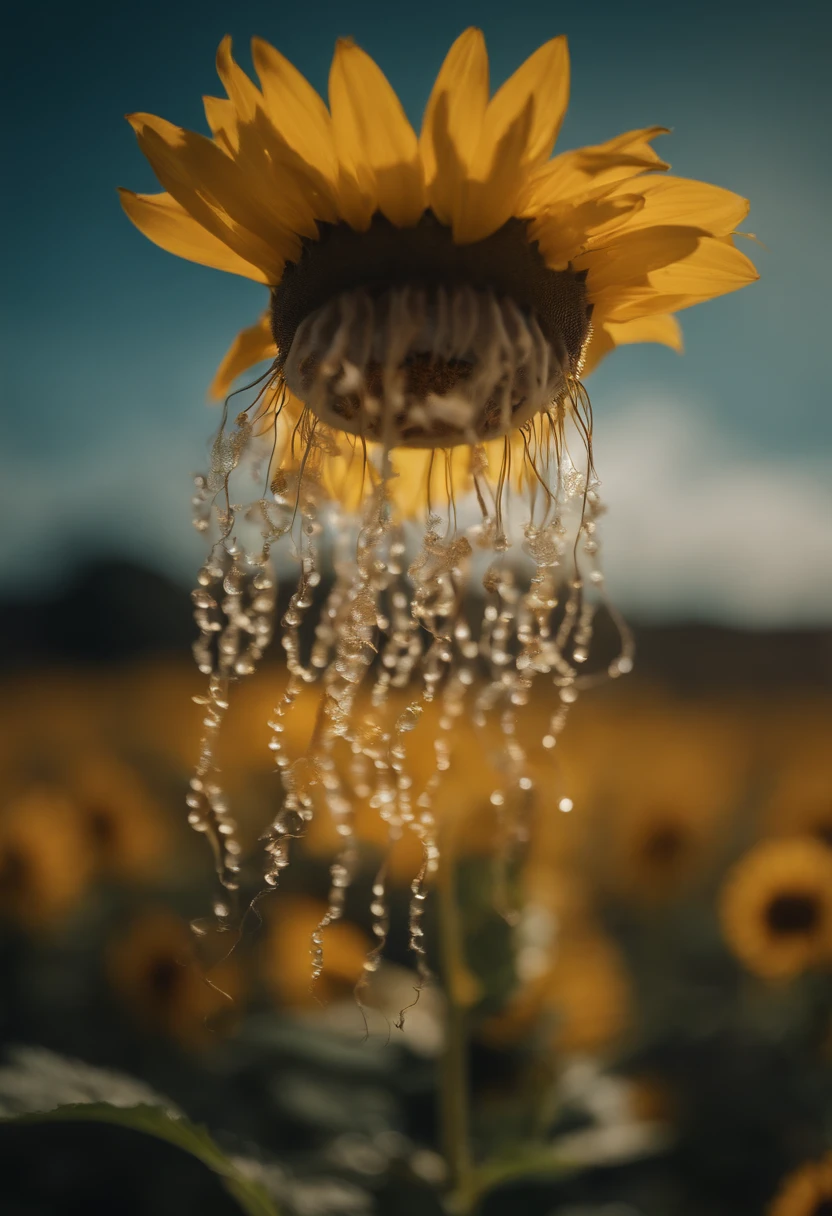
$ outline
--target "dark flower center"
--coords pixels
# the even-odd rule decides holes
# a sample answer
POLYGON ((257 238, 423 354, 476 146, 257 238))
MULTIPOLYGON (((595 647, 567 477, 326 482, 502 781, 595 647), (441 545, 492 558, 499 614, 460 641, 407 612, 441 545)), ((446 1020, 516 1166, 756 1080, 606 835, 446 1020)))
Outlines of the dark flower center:
POLYGON ((646 835, 642 845, 642 852, 645 859, 649 864, 658 868, 672 866, 683 856, 687 849, 688 843, 688 835, 679 825, 667 823, 657 826, 646 835))
POLYGON ((766 922, 771 932, 778 935, 807 935, 817 928, 820 920, 820 908, 818 900, 814 895, 802 892, 784 892, 771 899, 766 910, 766 922))
POLYGON ((0 857, 0 892, 9 895, 17 895, 25 891, 30 877, 31 864, 24 850, 16 846, 8 846, 0 857))
POLYGON ((379 214, 363 234, 345 224, 320 226, 320 240, 306 242, 298 263, 288 264, 272 295, 272 326, 281 368, 290 387, 317 415, 332 426, 366 438, 419 447, 446 446, 504 434, 564 395, 567 380, 578 374, 590 326, 584 274, 548 270, 523 221, 511 219, 488 238, 468 245, 455 245, 451 230, 428 211, 417 226, 400 230, 379 214))
POLYGON ((824 1198, 815 1207, 812 1212, 812 1216, 832 1216, 832 1198, 824 1198))
POLYGON ((148 970, 147 978, 148 988, 154 1000, 160 1004, 166 1004, 172 1000, 181 982, 184 972, 182 965, 175 958, 168 956, 159 956, 152 961, 148 970))

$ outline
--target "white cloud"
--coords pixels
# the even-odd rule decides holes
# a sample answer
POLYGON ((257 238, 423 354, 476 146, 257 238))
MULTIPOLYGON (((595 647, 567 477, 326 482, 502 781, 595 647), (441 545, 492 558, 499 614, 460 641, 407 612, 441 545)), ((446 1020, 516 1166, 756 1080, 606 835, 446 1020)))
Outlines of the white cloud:
POLYGON ((596 426, 596 460, 609 513, 603 524, 604 564, 611 592, 621 607, 650 617, 693 615, 751 625, 794 625, 832 621, 832 462, 750 456, 728 441, 697 406, 652 396, 596 426))
MULTIPOLYGON (((602 521, 603 562, 613 600, 632 617, 692 617, 750 625, 789 625, 832 623, 832 461, 776 458, 747 454, 708 422, 700 403, 669 400, 654 392, 606 419, 599 410, 595 430, 595 456, 609 513, 602 521)), ((0 532, 0 594, 48 583, 86 554, 120 554, 156 566, 188 586, 204 552, 203 541, 189 525, 189 471, 199 466, 214 419, 199 414, 159 434, 156 423, 135 418, 115 449, 103 443, 74 453, 71 465, 53 462, 46 478, 43 463, 15 461, 2 470, 5 496, 14 506, 15 522, 0 532)))

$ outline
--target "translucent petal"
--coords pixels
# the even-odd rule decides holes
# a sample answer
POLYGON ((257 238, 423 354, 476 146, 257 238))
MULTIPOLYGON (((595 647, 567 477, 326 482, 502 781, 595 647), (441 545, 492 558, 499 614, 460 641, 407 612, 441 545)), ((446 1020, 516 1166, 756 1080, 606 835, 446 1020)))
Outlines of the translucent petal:
POLYGON ((489 97, 489 70, 484 38, 480 29, 469 28, 458 37, 450 49, 440 70, 425 109, 419 146, 431 207, 443 222, 450 224, 459 204, 462 184, 477 148, 489 97))
POLYGON ((657 126, 627 132, 601 144, 564 152, 554 158, 534 175, 523 191, 520 214, 524 216, 532 216, 564 199, 587 192, 587 188, 613 184, 650 171, 663 171, 670 168, 651 147, 651 141, 661 134, 667 133, 669 129, 657 126))
POLYGON ((219 45, 216 57, 216 66, 218 74, 241 121, 251 121, 259 107, 263 106, 263 98, 256 86, 234 60, 232 54, 232 42, 230 36, 225 36, 219 45))
POLYGON ((218 368, 209 390, 209 394, 212 398, 221 399, 226 396, 237 378, 250 368, 267 359, 272 360, 277 356, 277 350, 271 330, 270 314, 267 310, 255 324, 243 330, 237 335, 218 368))
POLYGON ((127 215, 140 231, 154 243, 169 252, 197 263, 266 283, 269 279, 262 269, 245 260, 188 214, 170 194, 139 194, 121 188, 119 192, 122 205, 127 215))
POLYGON ((151 115, 138 114, 129 117, 140 145, 164 188, 199 222, 227 243, 242 257, 260 267, 274 284, 278 281, 286 258, 299 256, 300 242, 292 230, 279 223, 279 213, 268 214, 265 203, 253 192, 254 185, 236 162, 226 155, 210 140, 151 115))
POLYGON ((681 261, 694 253, 702 237, 696 229, 686 227, 664 226, 633 232, 616 233, 609 242, 576 258, 573 263, 575 270, 588 272, 587 289, 591 300, 597 304, 609 290, 647 281, 647 275, 658 269, 681 261))
POLYGON ((260 81, 267 113, 273 125, 290 146, 334 185, 337 179, 337 167, 330 114, 322 98, 299 71, 278 51, 263 39, 253 38, 252 43, 253 62, 260 81))
POLYGON ((627 220, 625 227, 627 231, 662 225, 681 225, 695 227, 716 236, 729 235, 747 217, 749 202, 731 191, 706 183, 684 178, 665 176, 660 177, 646 176, 634 181, 630 180, 615 189, 608 197, 615 198, 625 194, 639 194, 644 200, 644 206, 627 220))
POLYGON ((759 275, 752 262, 731 244, 719 238, 701 237, 695 250, 683 258, 652 270, 646 284, 625 286, 620 292, 610 291, 602 304, 604 315, 613 321, 625 321, 659 312, 676 311, 736 290, 758 279, 759 275))
POLYGON ((337 42, 330 75, 329 91, 337 156, 347 169, 353 172, 361 183, 366 175, 378 208, 393 223, 401 227, 415 225, 425 209, 426 198, 416 136, 392 87, 373 59, 347 38, 337 42))
POLYGON ((649 342, 665 345, 681 354, 684 349, 681 327, 675 317, 669 314, 657 314, 623 322, 605 321, 595 326, 585 352, 581 376, 585 378, 597 367, 601 360, 617 346, 649 342))
POLYGON ((472 243, 482 239, 498 229, 515 213, 524 171, 523 163, 534 114, 534 100, 530 97, 524 109, 514 120, 494 147, 488 146, 488 160, 476 158, 467 178, 463 181, 459 205, 453 216, 453 232, 455 241, 461 244, 472 243))
MULTIPOLYGON (((562 35, 547 42, 531 55, 500 88, 488 105, 481 140, 491 140, 492 150, 529 103, 533 100, 533 112, 523 157, 526 168, 536 167, 550 157, 568 105, 570 85, 570 67, 567 39, 562 35)), ((480 147, 478 154, 490 159, 491 151, 480 147)))
POLYGON ((233 104, 227 99, 210 96, 203 96, 203 103, 207 122, 215 141, 229 154, 233 155, 239 147, 239 141, 237 117, 233 104))

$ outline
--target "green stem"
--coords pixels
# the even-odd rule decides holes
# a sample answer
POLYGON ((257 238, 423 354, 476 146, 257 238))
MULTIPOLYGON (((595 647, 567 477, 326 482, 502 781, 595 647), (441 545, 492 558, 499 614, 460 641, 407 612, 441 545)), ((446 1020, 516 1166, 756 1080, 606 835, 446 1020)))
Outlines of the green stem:
POLYGON ((439 1103, 441 1145, 449 1171, 449 1209, 455 1213, 469 1213, 475 1194, 470 1137, 470 1083, 468 1065, 467 1010, 471 1002, 472 978, 468 972, 464 956, 462 929, 456 892, 455 869, 452 849, 443 854, 437 875, 438 915, 438 939, 441 967, 447 1003, 445 1042, 440 1068, 439 1103))

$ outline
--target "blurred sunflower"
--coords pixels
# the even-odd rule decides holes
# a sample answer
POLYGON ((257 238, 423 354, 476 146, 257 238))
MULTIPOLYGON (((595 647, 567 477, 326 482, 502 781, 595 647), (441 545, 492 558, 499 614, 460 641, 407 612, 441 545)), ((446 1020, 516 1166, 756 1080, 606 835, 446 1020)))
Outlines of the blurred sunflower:
POLYGON ((73 806, 61 793, 44 787, 30 789, 0 812, 0 916, 8 918, 29 929, 40 929, 60 921, 80 898, 90 877, 90 852, 79 830, 73 806))
POLYGON ((198 961, 190 926, 170 909, 159 907, 142 912, 110 945, 107 956, 107 972, 113 990, 133 1019, 147 1030, 172 1038, 184 1047, 207 1047, 237 1019, 244 990, 242 970, 233 958, 223 958, 207 970, 198 961))
POLYGON ((626 965, 615 944, 599 929, 586 926, 557 938, 548 968, 522 984, 504 1011, 483 1023, 479 1035, 493 1047, 521 1043, 534 1033, 543 1030, 553 1051, 566 1054, 598 1052, 613 1045, 626 1031, 632 1012, 631 988, 626 965))
MULTIPOLYGON (((209 678, 200 755, 189 799, 191 824, 211 839, 223 883, 237 887, 240 846, 219 780, 215 746, 231 682, 254 671, 270 638, 277 586, 269 568, 275 544, 294 535, 300 578, 282 622, 289 680, 268 722, 287 797, 265 835, 266 881, 275 886, 289 861, 290 843, 311 819, 318 785, 338 831, 350 836, 350 802, 332 753, 343 743, 372 762, 370 803, 386 821, 413 824, 422 841, 428 878, 438 866, 432 779, 445 772, 477 660, 489 663, 489 686, 476 694, 472 717, 499 722, 501 784, 524 792, 532 778, 515 716, 539 676, 553 679, 559 703, 544 736, 553 743, 587 670, 595 609, 604 596, 595 526, 601 507, 592 456, 592 413, 582 379, 617 345, 650 341, 681 349, 676 311, 750 284, 757 271, 733 243, 748 202, 717 186, 672 176, 651 145, 664 128, 633 130, 596 146, 551 156, 569 100, 570 68, 565 38, 545 42, 491 97, 485 38, 471 27, 454 42, 434 81, 418 136, 382 70, 350 39, 338 40, 329 75, 329 107, 281 53, 259 38, 251 44, 258 85, 234 62, 228 37, 218 47, 217 69, 227 97, 204 99, 210 139, 143 112, 129 119, 163 190, 161 194, 120 193, 126 214, 155 244, 188 259, 254 280, 270 289, 269 309, 234 341, 212 384, 218 398, 251 366, 269 361, 253 401, 216 437, 210 474, 198 480, 195 523, 216 538, 194 592, 198 664, 209 678), (319 679, 323 687, 309 750, 291 763, 284 751, 285 724, 304 686, 319 679), (431 768, 418 789, 405 741, 436 697, 444 708, 434 719, 431 768), (506 561, 508 494, 521 494, 527 507, 522 551, 532 570, 519 578, 506 561), (483 619, 472 626, 464 606, 474 560, 485 562, 483 619), (471 490, 481 518, 470 536, 457 527, 455 500, 471 490), (334 523, 333 585, 324 584, 321 535, 334 523), (372 722, 355 697, 376 658, 372 722), (405 710, 394 716, 387 694, 411 683, 420 686, 405 710), (412 514, 425 521, 418 552, 404 526, 412 514), (316 625, 308 657, 300 628, 306 619, 316 625), (571 545, 565 515, 578 532, 571 545)), ((332 917, 339 915, 350 845, 332 887, 332 917)), ((623 625, 620 656, 607 666, 613 676, 630 669, 631 659, 623 625)))
POLYGON ((720 910, 724 936, 731 949, 749 970, 767 979, 786 980, 814 965, 832 962, 832 854, 821 844, 809 837, 760 842, 737 863, 726 879, 721 895, 720 910))
MULTIPOLYGON (((461 478, 471 475, 471 443, 515 432, 565 393, 566 385, 618 344, 651 341, 681 347, 674 311, 741 287, 758 277, 752 265, 733 245, 732 233, 748 212, 745 200, 720 188, 687 179, 661 176, 668 167, 650 146, 663 127, 627 132, 606 143, 550 158, 569 100, 569 61, 565 38, 555 38, 537 50, 489 100, 488 61, 482 33, 469 28, 453 44, 435 82, 417 137, 391 85, 372 59, 348 38, 337 43, 329 78, 329 109, 300 73, 273 46, 255 37, 251 50, 260 88, 237 66, 227 37, 217 52, 217 68, 228 97, 204 99, 211 140, 148 114, 133 114, 129 122, 166 192, 152 196, 121 190, 126 214, 153 242, 180 256, 261 282, 272 290, 272 306, 256 325, 240 334, 218 372, 212 391, 222 397, 238 375, 265 358, 275 363, 277 391, 267 412, 281 412, 287 439, 305 413, 316 443, 302 446, 334 488, 366 475, 349 437, 418 449, 464 445, 455 469, 461 478), (397 369, 406 369, 391 413, 380 404, 397 369), (507 398, 498 393, 506 358, 515 364, 507 398)), ((423 502, 434 465, 428 452, 396 457, 401 505, 423 502)), ((296 445, 281 440, 280 465, 296 465, 296 445)))
POLYGON ((740 737, 708 709, 697 710, 663 699, 659 703, 642 706, 620 716, 616 736, 607 730, 608 749, 598 812, 593 822, 596 838, 606 842, 597 853, 604 884, 624 896, 648 903, 675 897, 700 873, 713 855, 732 813, 741 798, 746 769, 746 754, 740 737))
POLYGON ((327 903, 302 896, 281 895, 276 898, 263 948, 263 977, 277 1004, 290 1009, 317 1008, 322 1004, 350 996, 364 973, 364 967, 371 942, 358 926, 345 920, 339 920, 326 926, 321 932, 323 953, 321 973, 313 986, 310 981, 312 940, 327 912, 327 903))
POLYGON ((95 867, 99 872, 121 877, 141 877, 150 874, 163 857, 168 841, 167 826, 159 808, 150 796, 135 770, 112 755, 87 753, 77 760, 68 773, 66 785, 80 819, 82 831, 89 845, 95 867))
POLYGON ((822 1160, 803 1165, 784 1180, 778 1194, 767 1210, 767 1216, 832 1216, 832 1153, 822 1160))

